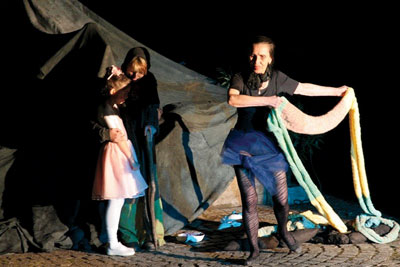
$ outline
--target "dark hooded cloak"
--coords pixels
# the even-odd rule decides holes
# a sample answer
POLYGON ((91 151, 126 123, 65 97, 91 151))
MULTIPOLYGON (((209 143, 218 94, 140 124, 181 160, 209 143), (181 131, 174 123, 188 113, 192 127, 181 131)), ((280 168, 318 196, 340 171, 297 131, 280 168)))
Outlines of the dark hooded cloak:
POLYGON ((158 133, 159 128, 158 119, 158 109, 160 105, 160 102, 157 90, 157 81, 153 73, 149 72, 150 64, 150 55, 147 49, 143 47, 136 47, 129 50, 121 67, 124 72, 126 72, 127 65, 131 62, 134 57, 138 56, 143 58, 146 60, 148 69, 147 74, 140 79, 131 83, 131 90, 128 98, 125 103, 123 110, 124 118, 124 122, 128 132, 128 137, 134 144, 136 150, 140 151, 145 141, 144 132, 145 127, 149 125, 155 127, 158 133))

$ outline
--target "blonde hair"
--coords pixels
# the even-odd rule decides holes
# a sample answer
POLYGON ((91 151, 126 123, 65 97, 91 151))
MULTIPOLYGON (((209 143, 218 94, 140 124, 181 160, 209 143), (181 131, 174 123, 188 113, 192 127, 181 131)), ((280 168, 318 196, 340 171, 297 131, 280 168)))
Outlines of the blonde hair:
POLYGON ((104 78, 105 80, 105 84, 103 88, 101 90, 100 94, 105 97, 109 97, 110 96, 110 92, 113 88, 117 93, 120 90, 124 88, 131 83, 131 80, 123 73, 113 73, 113 67, 109 67, 106 69, 106 73, 104 78))
POLYGON ((114 75, 109 78, 106 83, 106 87, 110 92, 113 88, 115 91, 116 92, 124 88, 128 85, 130 84, 131 80, 123 74, 118 74, 120 75, 114 75))
POLYGON ((135 56, 129 63, 126 69, 127 71, 131 71, 135 73, 140 73, 144 75, 148 74, 147 73, 148 66, 147 65, 147 61, 143 58, 139 56, 135 56))

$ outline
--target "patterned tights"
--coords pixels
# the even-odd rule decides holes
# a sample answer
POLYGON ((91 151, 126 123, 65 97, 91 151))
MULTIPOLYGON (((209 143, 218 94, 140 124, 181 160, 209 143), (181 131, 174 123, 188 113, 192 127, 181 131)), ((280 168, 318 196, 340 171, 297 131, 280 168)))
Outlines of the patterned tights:
MULTIPOLYGON (((243 213, 244 226, 249 240, 250 248, 250 255, 249 259, 255 259, 259 254, 259 249, 257 241, 259 224, 257 208, 257 196, 254 179, 250 179, 248 175, 249 170, 236 166, 234 167, 241 195, 243 210, 242 215, 243 213)), ((296 241, 288 231, 286 226, 287 224, 289 208, 288 201, 288 194, 286 178, 286 173, 282 171, 275 174, 276 188, 277 193, 272 196, 274 212, 278 223, 278 233, 291 250, 295 250, 297 247, 296 241)))

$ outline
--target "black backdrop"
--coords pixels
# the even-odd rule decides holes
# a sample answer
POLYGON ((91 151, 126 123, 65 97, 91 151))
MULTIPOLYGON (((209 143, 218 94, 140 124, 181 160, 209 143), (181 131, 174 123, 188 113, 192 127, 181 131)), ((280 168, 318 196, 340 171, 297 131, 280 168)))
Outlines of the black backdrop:
MULTIPOLYGON (((188 6, 168 3, 155 5, 123 1, 102 2, 90 0, 80 0, 88 7, 135 39, 163 55, 214 79, 217 67, 238 69, 246 38, 254 34, 263 34, 271 37, 277 43, 276 58, 276 67, 298 81, 333 86, 347 85, 355 88, 360 108, 363 144, 367 171, 372 199, 376 208, 395 216, 399 216, 399 210, 396 206, 398 189, 397 156, 398 146, 397 139, 397 71, 398 57, 393 7, 364 5, 351 8, 338 3, 334 6, 274 6, 268 3, 237 6, 233 4, 218 6, 195 3, 188 6)), ((50 105, 54 105, 51 92, 36 92, 34 84, 25 84, 24 80, 35 74, 31 70, 37 68, 53 51, 41 51, 40 42, 29 42, 30 33, 17 31, 22 23, 28 23, 23 14, 15 14, 12 19, 5 22, 3 48, 4 53, 3 64, 7 70, 4 78, 13 81, 2 87, 2 128, 7 128, 6 135, 2 130, 2 144, 11 147, 35 138, 41 139, 46 133, 44 127, 39 128, 27 116, 29 109, 25 107, 24 114, 18 114, 19 106, 31 106, 30 97, 48 97, 50 105), (33 90, 13 91, 4 89, 19 83, 33 90), (22 128, 32 128, 33 136, 17 130, 22 128), (20 121, 31 122, 21 126, 20 121)), ((352 187, 349 154, 349 138, 347 125, 345 120, 338 128, 324 135, 321 149, 315 152, 312 162, 323 191, 350 200, 355 199, 352 187)), ((334 100, 328 98, 313 100, 302 98, 310 113, 319 113, 329 109, 334 100)), ((61 164, 63 159, 53 159, 61 164)), ((43 34, 43 39, 51 38, 43 34)), ((54 40, 55 44, 64 40, 54 40)))
MULTIPOLYGON (((330 86, 348 85, 355 89, 360 109, 363 146, 368 179, 373 203, 377 208, 394 216, 400 216, 399 210, 396 206, 398 189, 397 180, 399 176, 396 169, 398 144, 396 127, 397 123, 397 67, 398 57, 393 7, 382 5, 370 5, 366 4, 350 6, 336 2, 330 5, 295 4, 290 6, 273 4, 269 1, 254 3, 222 4, 218 6, 199 2, 189 6, 181 4, 166 3, 155 6, 137 2, 128 4, 121 1, 112 5, 86 0, 80 1, 131 36, 165 56, 213 79, 217 76, 216 68, 221 67, 227 70, 237 71, 241 63, 246 39, 255 34, 263 34, 272 38, 276 44, 276 67, 298 81, 330 86)), ((312 176, 321 187, 322 192, 332 194, 347 200, 355 200, 351 175, 348 121, 344 120, 338 128, 324 135, 320 150, 314 150, 312 161, 313 170, 310 164, 306 163, 312 176)), ((336 101, 330 97, 320 98, 318 100, 301 97, 300 101, 307 107, 307 111, 312 114, 320 114, 330 109, 336 101)))

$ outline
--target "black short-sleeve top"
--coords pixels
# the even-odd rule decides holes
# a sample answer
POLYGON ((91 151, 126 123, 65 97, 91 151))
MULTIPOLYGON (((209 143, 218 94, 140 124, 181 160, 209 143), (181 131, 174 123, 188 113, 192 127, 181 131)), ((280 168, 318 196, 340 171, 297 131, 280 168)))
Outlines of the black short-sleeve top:
MULTIPOLYGON (((230 87, 239 91, 241 95, 258 96, 269 96, 285 94, 293 95, 299 83, 278 70, 273 70, 271 76, 268 86, 259 92, 258 90, 252 90, 246 86, 243 73, 238 73, 233 76, 230 83, 230 87)), ((267 133, 267 120, 270 110, 268 107, 243 107, 241 108, 237 108, 238 112, 238 119, 234 128, 240 130, 248 131, 251 130, 257 130, 267 133)))

